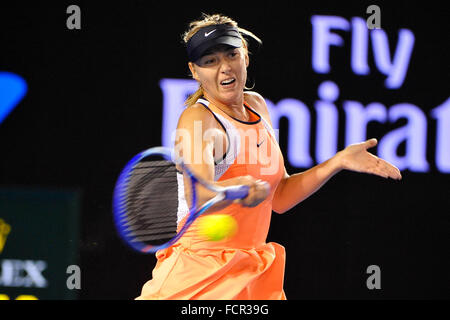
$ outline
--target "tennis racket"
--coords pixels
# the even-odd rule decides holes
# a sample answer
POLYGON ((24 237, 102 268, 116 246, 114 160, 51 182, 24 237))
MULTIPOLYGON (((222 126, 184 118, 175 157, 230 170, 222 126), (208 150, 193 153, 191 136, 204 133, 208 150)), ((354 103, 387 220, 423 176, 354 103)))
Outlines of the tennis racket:
POLYGON ((242 199, 248 196, 249 187, 245 185, 222 187, 217 187, 206 182, 192 173, 182 159, 175 159, 173 150, 165 147, 153 147, 138 154, 129 161, 120 174, 116 183, 113 196, 113 211, 115 224, 122 239, 135 250, 145 253, 152 253, 170 246, 180 239, 195 219, 216 203, 226 200, 242 199), (191 188, 192 201, 184 225, 177 233, 178 222, 179 192, 184 192, 184 188, 179 188, 180 180, 183 181, 181 172, 177 170, 177 166, 190 177, 190 186, 183 186, 191 188), (197 204, 197 195, 196 188, 200 184, 217 194, 198 208, 197 204))

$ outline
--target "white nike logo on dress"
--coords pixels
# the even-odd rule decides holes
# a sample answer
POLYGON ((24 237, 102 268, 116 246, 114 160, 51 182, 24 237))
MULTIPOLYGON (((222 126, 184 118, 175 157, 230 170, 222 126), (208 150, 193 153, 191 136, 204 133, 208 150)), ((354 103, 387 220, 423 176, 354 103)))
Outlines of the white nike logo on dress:
POLYGON ((207 33, 205 31, 205 37, 207 37, 211 34, 217 30, 218 29, 215 29, 207 33))

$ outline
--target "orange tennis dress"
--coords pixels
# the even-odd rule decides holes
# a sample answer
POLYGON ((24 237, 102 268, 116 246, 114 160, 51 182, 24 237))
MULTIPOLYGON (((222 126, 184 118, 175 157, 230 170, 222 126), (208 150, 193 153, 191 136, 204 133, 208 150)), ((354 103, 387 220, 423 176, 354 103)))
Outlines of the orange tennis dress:
MULTIPOLYGON (((234 217, 238 224, 238 231, 232 239, 218 241, 207 241, 198 234, 198 218, 176 244, 156 253, 157 262, 152 274, 153 278, 144 284, 141 295, 135 299, 204 299, 217 300, 221 299, 256 300, 273 300, 286 299, 283 288, 285 261, 285 251, 283 246, 272 242, 266 243, 272 212, 272 199, 277 186, 284 174, 284 161, 274 132, 268 123, 246 103, 244 105, 252 116, 247 123, 231 117, 204 99, 199 99, 199 103, 203 104, 214 116, 226 131, 228 139, 228 147, 223 160, 215 165, 215 179, 219 181, 239 176, 249 175, 268 182, 271 187, 270 195, 256 207, 244 207, 238 204, 233 204, 215 213, 228 214, 234 217)), ((187 212, 187 205, 180 206, 179 225, 183 225, 187 212)), ((179 193, 180 203, 182 203, 183 192, 179 193)))

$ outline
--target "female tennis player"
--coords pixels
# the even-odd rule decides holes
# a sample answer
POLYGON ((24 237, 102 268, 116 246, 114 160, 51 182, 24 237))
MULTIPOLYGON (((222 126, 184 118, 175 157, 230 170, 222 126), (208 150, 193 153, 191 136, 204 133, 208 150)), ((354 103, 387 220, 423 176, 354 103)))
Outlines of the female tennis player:
MULTIPOLYGON (((266 243, 272 211, 284 213, 314 193, 334 175, 343 169, 378 175, 386 178, 401 179, 399 169, 366 151, 377 144, 376 138, 349 146, 330 159, 306 171, 291 175, 286 172, 283 157, 275 137, 266 103, 259 93, 246 91, 247 69, 249 64, 248 45, 243 35, 259 39, 250 32, 238 27, 235 21, 223 15, 203 15, 201 20, 192 22, 184 36, 189 61, 188 65, 194 79, 198 81, 200 87, 186 102, 187 107, 180 116, 177 131, 182 132, 178 137, 175 147, 194 173, 205 180, 222 186, 249 185, 249 195, 244 199, 215 206, 209 212, 231 215, 237 221, 238 231, 233 237, 220 241, 209 241, 200 235, 198 222, 202 217, 198 218, 177 243, 156 253, 157 260, 152 279, 144 284, 139 299, 286 299, 283 288, 285 261, 285 249, 277 243, 266 243), (202 133, 214 133, 198 138, 199 128, 202 133)), ((206 189, 199 189, 199 203, 205 202, 214 195, 206 189)), ((189 204, 189 188, 185 188, 186 209, 189 204)), ((178 223, 183 224, 183 215, 178 223)), ((184 183, 189 183, 185 176, 184 183)))

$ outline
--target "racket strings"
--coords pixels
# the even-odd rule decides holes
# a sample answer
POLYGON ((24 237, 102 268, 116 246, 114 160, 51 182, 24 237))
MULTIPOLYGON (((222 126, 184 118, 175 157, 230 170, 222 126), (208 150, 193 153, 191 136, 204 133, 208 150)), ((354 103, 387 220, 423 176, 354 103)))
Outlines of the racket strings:
POLYGON ((172 162, 165 160, 152 160, 138 163, 133 169, 129 177, 129 185, 125 199, 128 215, 124 218, 127 232, 137 241, 149 243, 154 245, 154 241, 167 239, 175 236, 177 229, 178 185, 176 174, 176 166, 172 162))

